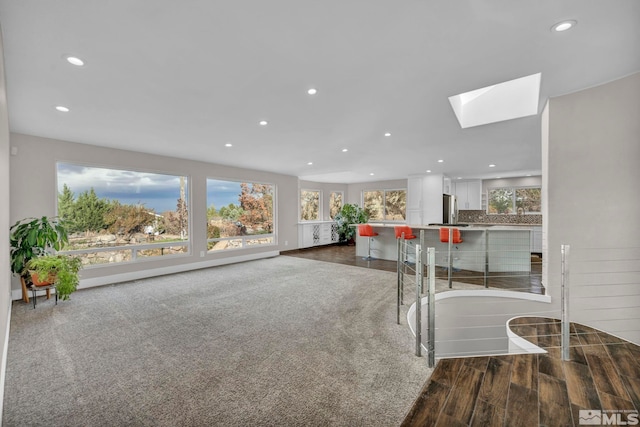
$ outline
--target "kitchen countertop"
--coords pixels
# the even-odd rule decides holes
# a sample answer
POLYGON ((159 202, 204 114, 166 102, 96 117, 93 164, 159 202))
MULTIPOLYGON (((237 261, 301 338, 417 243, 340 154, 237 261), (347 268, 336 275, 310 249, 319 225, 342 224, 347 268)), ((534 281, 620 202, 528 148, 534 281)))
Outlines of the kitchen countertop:
POLYGON ((467 224, 470 226, 508 226, 527 227, 531 227, 542 226, 542 224, 520 223, 465 223, 463 224, 467 224))
MULTIPOLYGON (((456 227, 456 225, 451 225, 451 227, 458 228, 462 231, 473 231, 496 230, 523 230, 536 226, 531 224, 491 224, 479 223, 473 224, 469 223, 468 226, 456 227)), ((423 225, 391 223, 372 222, 368 224, 374 227, 392 228, 399 225, 406 225, 413 229, 438 230, 441 228, 447 226, 441 225, 423 225)))

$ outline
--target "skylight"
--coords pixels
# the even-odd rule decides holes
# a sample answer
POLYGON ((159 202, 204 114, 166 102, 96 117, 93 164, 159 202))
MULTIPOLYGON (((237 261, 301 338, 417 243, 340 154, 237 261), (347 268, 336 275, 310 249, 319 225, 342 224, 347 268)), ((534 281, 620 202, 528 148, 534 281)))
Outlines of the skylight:
POLYGON ((541 73, 531 75, 449 97, 450 103, 462 128, 471 127, 538 114, 538 107, 541 73))

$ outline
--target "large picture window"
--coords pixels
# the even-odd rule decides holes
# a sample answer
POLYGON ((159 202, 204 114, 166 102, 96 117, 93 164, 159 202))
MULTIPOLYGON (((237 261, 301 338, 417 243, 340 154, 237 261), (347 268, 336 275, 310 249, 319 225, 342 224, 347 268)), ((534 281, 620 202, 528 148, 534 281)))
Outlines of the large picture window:
POLYGON ((274 184, 229 181, 216 179, 207 179, 207 229, 208 251, 214 251, 236 249, 257 245, 274 244, 274 184))
POLYGON ((371 190, 363 192, 363 204, 364 208, 369 214, 369 220, 403 221, 406 217, 406 189, 397 189, 395 190, 371 190))
POLYGON ((65 223, 70 234, 69 244, 63 249, 80 257, 85 265, 107 264, 135 261, 142 258, 187 254, 189 247, 188 177, 181 176, 95 167, 66 163, 57 163, 58 215, 65 223))
POLYGON ((516 188, 506 187, 504 188, 493 188, 488 191, 488 214, 516 214, 541 213, 541 187, 516 188))

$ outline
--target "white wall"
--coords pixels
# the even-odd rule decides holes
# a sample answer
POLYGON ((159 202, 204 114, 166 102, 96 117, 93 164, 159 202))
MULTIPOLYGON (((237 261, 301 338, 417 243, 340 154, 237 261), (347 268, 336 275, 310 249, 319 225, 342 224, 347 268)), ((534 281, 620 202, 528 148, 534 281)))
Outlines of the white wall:
MULTIPOLYGON (((0 203, 0 241, 4 242, 0 247, 0 419, 1 421, 4 391, 6 362, 9 336, 9 326, 11 310, 11 276, 9 256, 9 229, 11 224, 9 217, 10 207, 10 203, 0 203)), ((10 176, 9 172, 10 144, 6 90, 3 55, 2 32, 0 27, 0 200, 10 201, 10 176)))
MULTIPOLYGON (((11 146, 18 154, 10 157, 11 182, 10 193, 11 208, 10 217, 12 223, 26 217, 55 216, 57 195, 56 180, 56 162, 61 161, 95 166, 184 175, 189 177, 190 197, 192 253, 187 256, 145 261, 136 263, 107 265, 82 269, 81 286, 109 283, 197 268, 262 256, 285 249, 284 242, 297 242, 297 210, 292 208, 298 201, 298 182, 297 177, 231 167, 75 143, 12 133, 11 146), (200 258, 200 251, 206 251, 206 178, 216 178, 271 183, 277 186, 276 201, 277 205, 275 226, 278 234, 278 244, 274 246, 258 246, 246 249, 215 252, 200 258)), ((13 278, 13 290, 19 289, 18 280, 13 278)), ((296 248, 295 244, 285 248, 292 249, 296 248)))
POLYGON ((482 180, 483 194, 487 193, 488 189, 494 188, 509 187, 529 187, 542 186, 542 176, 533 176, 529 177, 517 177, 511 178, 489 179, 482 180))
POLYGON ((348 186, 348 194, 346 203, 362 205, 362 192, 368 190, 384 190, 403 189, 407 189, 407 179, 402 179, 400 180, 378 181, 350 184, 348 186))
POLYGON ((640 275, 637 268, 640 258, 640 135, 640 72, 615 81, 568 95, 550 99, 543 117, 543 155, 543 169, 545 194, 544 233, 547 237, 548 283, 544 283, 554 299, 559 297, 561 244, 571 244, 570 271, 573 320, 613 333, 640 344, 640 326, 638 311, 640 304, 640 275), (636 274, 628 274, 624 279, 617 276, 616 272, 626 268, 635 270, 636 274), (601 262, 621 256, 629 257, 631 261, 625 266, 618 261, 601 262), (615 248, 620 246, 628 248, 616 255, 606 248, 615 248), (594 262, 581 262, 582 256, 593 255, 594 262), (594 281, 593 286, 572 289, 588 281, 594 281), (601 277, 595 275, 595 271, 606 271, 601 277), (587 289, 591 297, 581 297, 587 289), (604 248, 601 252, 589 248, 604 248), (627 283, 622 289, 621 281, 627 283))
MULTIPOLYGON (((318 182, 299 180, 299 189, 312 190, 320 190, 322 193, 322 197, 321 216, 318 220, 331 221, 330 214, 329 198, 332 192, 343 192, 343 203, 346 203, 348 192, 347 184, 329 183, 318 183, 318 182)), ((299 199, 297 203, 298 209, 298 217, 299 219, 300 203, 299 199)))

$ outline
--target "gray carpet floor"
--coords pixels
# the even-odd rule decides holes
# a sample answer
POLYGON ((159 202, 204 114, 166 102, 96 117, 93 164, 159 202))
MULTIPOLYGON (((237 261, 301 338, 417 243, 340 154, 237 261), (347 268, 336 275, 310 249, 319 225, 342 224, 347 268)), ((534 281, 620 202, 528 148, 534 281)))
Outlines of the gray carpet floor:
POLYGON ((279 257, 76 291, 69 301, 55 303, 39 296, 37 309, 20 301, 13 302, 3 417, 3 426, 399 426, 430 373, 425 359, 414 356, 414 342, 403 313, 401 326, 395 323, 396 273, 288 257, 279 257))

